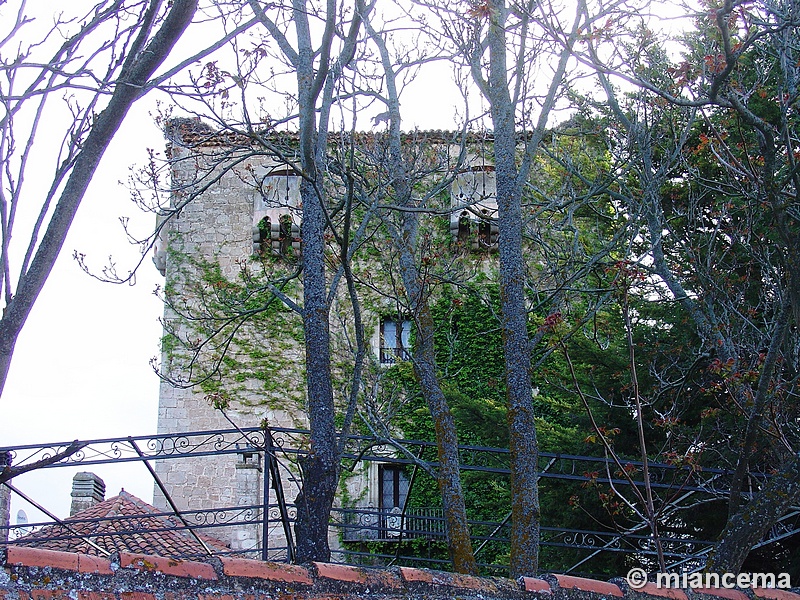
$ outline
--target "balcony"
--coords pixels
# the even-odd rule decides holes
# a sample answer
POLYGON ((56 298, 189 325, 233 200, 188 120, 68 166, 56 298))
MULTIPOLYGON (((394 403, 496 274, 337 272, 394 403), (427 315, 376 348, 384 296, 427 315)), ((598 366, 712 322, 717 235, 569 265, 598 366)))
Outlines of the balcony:
POLYGON ((344 542, 371 541, 394 541, 414 539, 433 539, 445 537, 445 524, 442 507, 421 507, 407 508, 404 515, 398 507, 390 509, 356 508, 338 510, 341 520, 341 528, 344 542))
POLYGON ((400 361, 407 361, 411 360, 411 353, 406 349, 402 347, 380 347, 380 363, 383 365, 390 365, 395 364, 400 361))

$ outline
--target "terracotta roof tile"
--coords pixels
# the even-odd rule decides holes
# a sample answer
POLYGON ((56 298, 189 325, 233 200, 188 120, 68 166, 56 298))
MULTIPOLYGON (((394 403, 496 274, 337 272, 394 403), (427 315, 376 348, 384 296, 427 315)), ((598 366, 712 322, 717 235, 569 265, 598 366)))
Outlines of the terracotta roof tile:
MULTIPOLYGON (((259 145, 259 140, 275 144, 287 144, 292 145, 298 143, 298 133, 294 131, 269 130, 255 131, 249 136, 233 130, 214 130, 211 126, 197 118, 173 118, 166 124, 165 133, 167 139, 174 143, 192 148, 201 148, 220 147, 244 149, 259 145)), ((402 141, 407 142, 441 143, 448 144, 459 143, 464 132, 438 129, 436 130, 415 130, 402 133, 402 141)), ((330 144, 334 145, 340 141, 348 141, 354 138, 364 145, 386 136, 384 132, 360 131, 355 133, 345 132, 330 132, 328 138, 330 144)), ((490 142, 495 138, 492 131, 469 131, 466 135, 468 143, 490 142)), ((523 133, 518 135, 520 141, 530 134, 523 133)))
MULTIPOLYGON (((108 552, 121 551, 142 554, 150 554, 168 557, 188 557, 203 556, 207 554, 202 546, 181 523, 177 517, 161 514, 159 510, 124 490, 118 495, 77 513, 63 521, 68 527, 59 524, 47 526, 13 541, 15 545, 26 546, 91 555, 101 555, 100 551, 79 536, 87 538, 108 552)), ((214 552, 223 552, 228 550, 226 543, 210 536, 199 534, 204 543, 214 552)))

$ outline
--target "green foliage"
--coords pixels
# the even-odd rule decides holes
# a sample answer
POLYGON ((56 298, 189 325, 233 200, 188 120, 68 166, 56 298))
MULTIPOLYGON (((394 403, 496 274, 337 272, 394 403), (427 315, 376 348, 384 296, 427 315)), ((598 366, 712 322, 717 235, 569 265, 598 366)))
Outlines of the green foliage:
POLYGON ((499 325, 496 316, 499 305, 499 292, 497 286, 487 284, 483 289, 477 288, 486 295, 445 293, 434 305, 432 310, 437 325, 435 337, 437 352, 437 362, 442 372, 443 387, 448 391, 456 391, 463 396, 478 399, 489 399, 502 405, 505 401, 504 361, 499 325))
MULTIPOLYGON (((176 237, 171 245, 172 277, 165 289, 165 299, 170 309, 162 342, 166 361, 162 367, 163 375, 169 377, 172 372, 192 373, 193 381, 215 407, 242 409, 247 406, 262 405, 272 408, 294 408, 304 403, 303 366, 291 357, 298 356, 302 334, 302 325, 298 317, 276 298, 267 285, 264 276, 244 263, 233 278, 226 276, 217 260, 200 258, 182 250, 182 240, 176 237)), ((294 290, 290 284, 281 291, 290 296, 294 290)))
MULTIPOLYGON (((497 320, 498 308, 498 290, 496 285, 474 286, 464 293, 446 292, 434 303, 437 355, 443 388, 455 420, 460 444, 508 448, 508 429, 506 420, 504 366, 501 335, 497 320)), ((565 367, 558 354, 553 354, 540 375, 539 392, 534 401, 537 411, 537 434, 542 451, 567 454, 596 453, 598 449, 585 441, 590 431, 583 409, 573 392, 564 386, 565 367)), ((598 491, 573 482, 544 479, 539 482, 543 526, 596 530, 599 521, 613 527, 607 508, 597 503, 598 491)), ((473 535, 491 535, 495 526, 481 523, 499 522, 510 513, 511 501, 508 474, 462 471, 462 480, 469 520, 477 522, 471 527, 473 535)), ((614 352, 601 352, 594 341, 584 336, 576 336, 573 343, 586 382, 603 383, 603 389, 609 391, 625 385, 625 354, 617 339, 614 352)), ((433 424, 424 401, 418 391, 409 365, 398 365, 394 375, 405 384, 408 396, 394 423, 408 439, 435 440, 433 424)), ((409 507, 440 507, 441 501, 436 481, 419 471, 409 498, 409 507)), ((557 570, 566 568, 585 555, 577 550, 542 548, 542 569, 557 570)), ((508 544, 490 541, 477 556, 480 562, 501 565, 508 564, 508 544)), ((610 334, 619 324, 619 316, 604 314, 596 320, 604 325, 599 335, 610 334)), ((593 568, 612 574, 621 568, 620 560, 593 561, 593 568)), ((435 556, 435 546, 424 545, 424 556, 435 556)), ((535 331, 543 317, 531 318, 531 330, 535 331)), ((507 457, 492 465, 508 468, 507 457)), ((603 417, 630 420, 625 416, 607 414, 603 417)), ((437 558, 446 559, 446 550, 443 546, 437 558)), ((433 448, 424 458, 435 460, 433 448)), ((377 545, 385 552, 394 551, 385 545, 377 545)))

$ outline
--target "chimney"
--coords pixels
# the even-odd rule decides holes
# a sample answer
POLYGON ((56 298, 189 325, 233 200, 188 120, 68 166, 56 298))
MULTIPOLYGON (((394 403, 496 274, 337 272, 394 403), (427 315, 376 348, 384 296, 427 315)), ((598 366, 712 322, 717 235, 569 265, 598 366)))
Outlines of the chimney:
POLYGON ((89 508, 104 500, 105 490, 105 485, 102 479, 93 473, 89 472, 78 472, 73 478, 72 493, 71 491, 72 500, 70 512, 70 516, 89 508))
MULTIPOLYGON (((10 521, 10 497, 11 489, 0 483, 0 544, 8 541, 10 521)), ((11 466, 11 456, 10 452, 0 452, 0 473, 6 468, 11 466)))
MULTIPOLYGON (((262 505, 262 477, 261 454, 247 450, 237 452, 236 473, 236 499, 239 507, 249 507, 262 505)), ((231 549, 237 551, 237 556, 242 556, 248 558, 257 558, 259 553, 255 552, 261 545, 261 525, 256 521, 249 524, 245 523, 238 525, 233 531, 231 542, 231 549)), ((249 513, 253 508, 247 508, 249 513)), ((254 512, 258 514, 257 508, 254 512)))

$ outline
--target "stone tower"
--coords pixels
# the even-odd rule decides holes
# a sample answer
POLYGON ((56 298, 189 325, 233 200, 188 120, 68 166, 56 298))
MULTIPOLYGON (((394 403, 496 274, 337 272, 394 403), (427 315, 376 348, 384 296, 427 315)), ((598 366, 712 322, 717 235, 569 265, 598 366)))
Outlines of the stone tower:
MULTIPOLYGON (((269 390, 257 380, 230 379, 236 382, 236 396, 223 412, 213 406, 214 399, 235 385, 226 385, 225 376, 213 374, 216 340, 193 356, 190 342, 204 334, 194 327, 191 317, 204 310, 205 294, 224 280, 238 281, 255 251, 264 246, 277 252, 290 250, 297 232, 298 178, 276 163, 256 157, 237 162, 234 146, 219 146, 219 140, 199 121, 183 119, 172 121, 167 129, 171 177, 169 219, 159 218, 154 263, 165 277, 164 338, 160 370, 163 377, 159 395, 158 432, 164 434, 225 430, 258 426, 264 421, 273 427, 295 427, 304 423, 301 411, 291 409, 303 398, 301 346, 285 339, 260 339, 264 352, 280 354, 273 376, 291 382, 292 394, 269 390), (207 385, 190 385, 208 376, 207 385)), ((244 451, 238 455, 202 456, 157 461, 155 470, 173 502, 182 511, 255 506, 263 504, 263 457, 244 451)), ((261 526, 239 525, 208 530, 209 534, 229 541, 233 550, 247 550, 261 545, 261 526)), ((174 445, 185 443, 201 451, 223 440, 223 436, 188 436, 174 445)), ((270 547, 286 545, 279 523, 272 523, 270 547)), ((297 492, 290 473, 283 475, 286 498, 292 501, 297 492)), ((154 496, 154 506, 169 511, 169 503, 157 485, 154 496)), ((251 519, 257 514, 253 508, 226 518, 251 519)))
MULTIPOLYGON (((286 307, 265 314, 257 324, 241 322, 234 344, 225 345, 227 331, 208 342, 208 328, 197 327, 200 315, 222 323, 228 317, 226 302, 240 292, 239 282, 257 277, 261 264, 254 256, 270 258, 271 269, 291 271, 301 250, 299 178, 289 165, 296 140, 291 134, 278 134, 270 141, 275 150, 271 157, 253 150, 250 141, 214 131, 195 119, 172 120, 167 128, 169 161, 171 166, 170 205, 163 214, 170 217, 160 221, 154 262, 165 277, 165 329, 158 423, 159 433, 170 434, 259 426, 264 420, 271 427, 303 427, 305 392, 303 343, 299 322, 286 307), (259 366, 243 370, 241 365, 255 360, 259 366)), ((265 457, 243 448, 241 453, 158 461, 156 470, 171 500, 181 511, 242 507, 241 513, 257 512, 264 499, 265 457)), ((449 228, 452 240, 479 252, 497 248, 495 170, 478 154, 470 154, 466 166, 452 169, 449 228)), ((410 357, 411 323, 385 295, 377 293, 365 311, 365 325, 371 332, 372 368, 380 371, 410 357)), ((348 498, 357 498, 361 506, 397 510, 408 489, 399 468, 372 462, 347 482, 348 498)), ((210 533, 228 540, 233 550, 245 551, 260 546, 264 536, 258 527, 248 524, 213 529, 210 533)), ((348 304, 335 298, 331 328, 348 327, 348 304)), ((267 541, 270 549, 286 545, 280 523, 274 521, 267 541)), ((290 504, 298 492, 290 469, 282 476, 284 495, 290 504)), ((227 443, 220 435, 186 436, 186 445, 227 443)), ((430 143, 445 150, 439 154, 453 158, 459 149, 450 147, 438 131, 430 143)), ((299 284, 289 284, 280 291, 300 303, 299 284)), ((154 504, 168 511, 168 499, 156 488, 154 504)), ((330 549, 340 546, 336 531, 330 530, 330 549)), ((375 528, 358 534, 363 539, 375 539, 375 528)), ((339 364, 347 363, 348 355, 341 354, 339 364)), ((274 491, 270 491, 270 505, 275 503, 274 491)))

